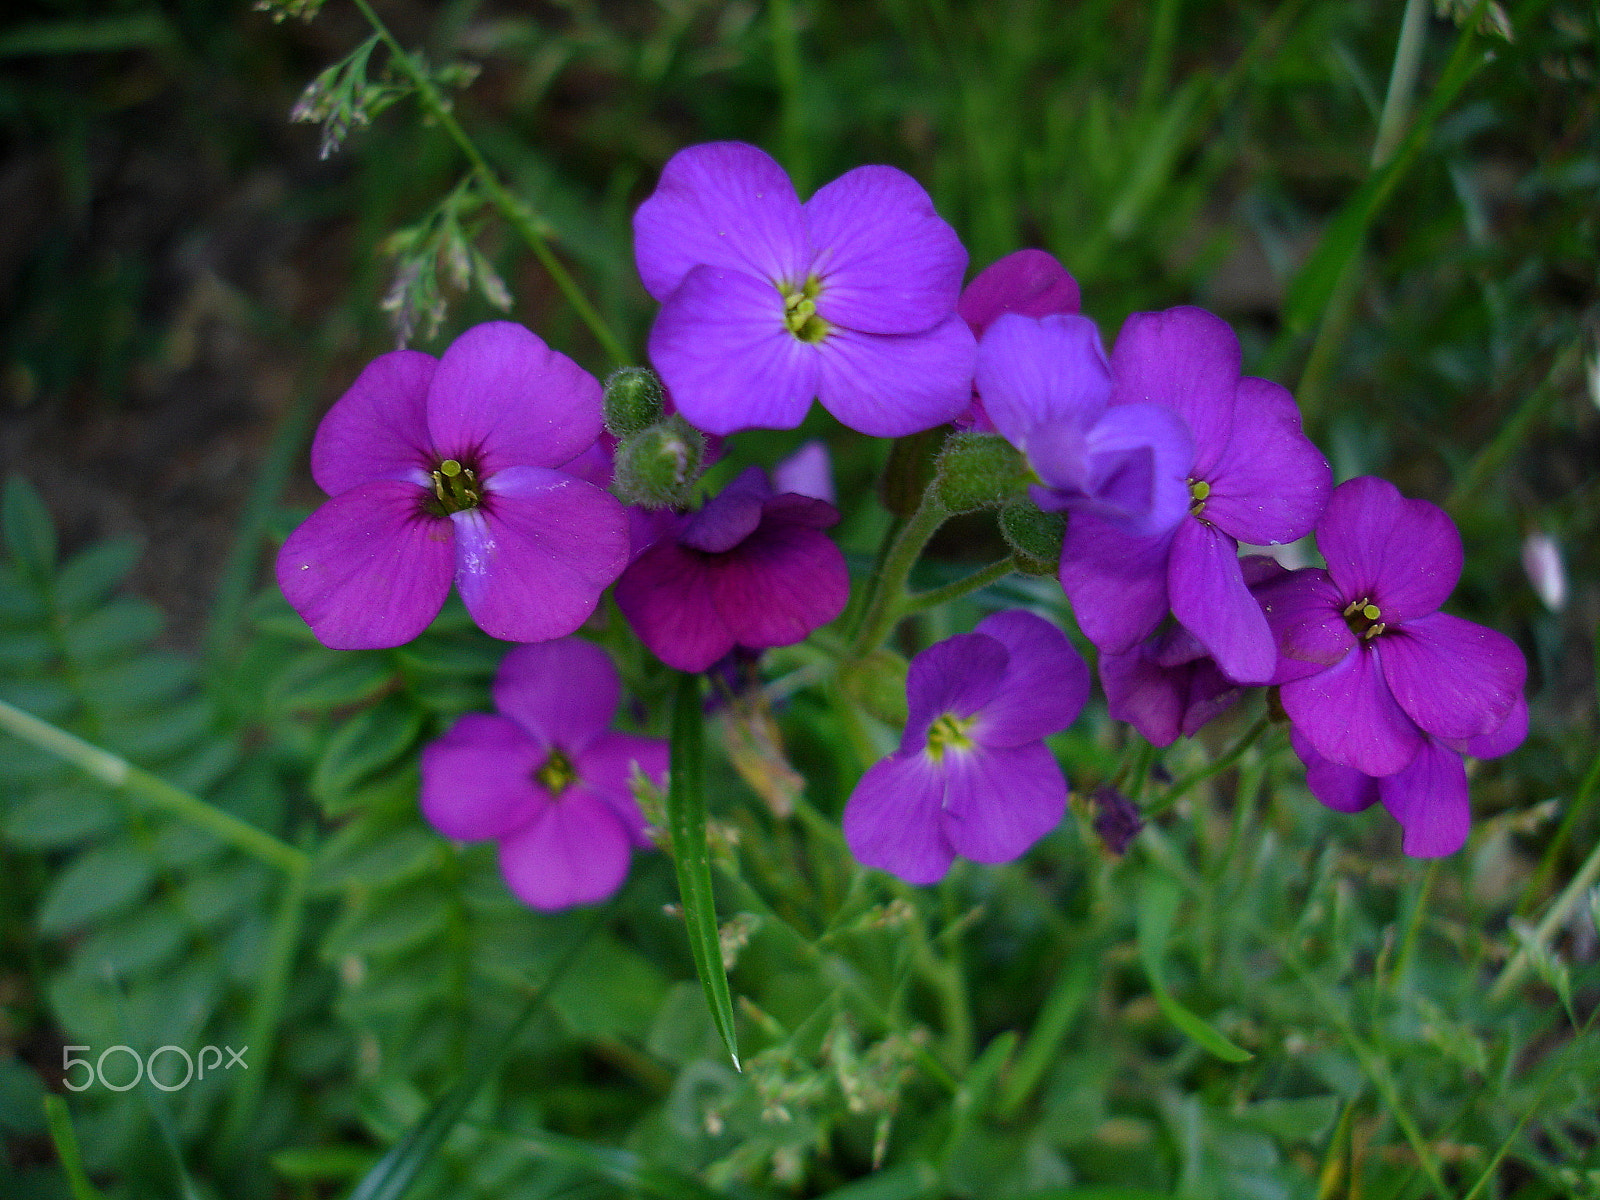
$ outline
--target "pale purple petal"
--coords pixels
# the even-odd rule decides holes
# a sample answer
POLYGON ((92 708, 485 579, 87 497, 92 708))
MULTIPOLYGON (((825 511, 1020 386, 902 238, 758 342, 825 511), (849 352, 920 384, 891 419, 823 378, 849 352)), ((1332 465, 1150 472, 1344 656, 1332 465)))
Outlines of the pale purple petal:
POLYGON ((1452 854, 1463 846, 1470 830, 1470 809, 1467 778, 1461 756, 1437 740, 1430 737, 1405 770, 1377 781, 1381 803, 1403 827, 1402 851, 1410 857, 1429 858, 1452 854))
POLYGON ((635 799, 631 786, 635 766, 658 788, 665 788, 667 781, 669 746, 667 740, 622 733, 608 732, 591 741, 574 762, 582 786, 608 804, 629 833, 634 845, 643 848, 652 844, 646 831, 648 827, 635 799))
POLYGON ((970 751, 950 749, 942 757, 946 775, 945 807, 943 825, 946 837, 958 855, 983 863, 1005 863, 1018 857, 1059 824, 1065 812, 1067 786, 1052 752, 1041 740, 1006 747, 979 746, 970 751))
POLYGON ((1290 734, 1291 745, 1305 767, 1308 787, 1317 800, 1330 809, 1345 813, 1355 813, 1363 811, 1379 800, 1378 780, 1353 768, 1338 765, 1322 756, 1298 728, 1291 727, 1290 734))
POLYGON ((733 141, 690 146, 674 155, 664 167, 654 193, 636 211, 633 222, 637 267, 647 292, 663 303, 696 265, 729 268, 760 277, 775 289, 776 282, 800 280, 809 261, 802 206, 785 172, 770 156, 753 146, 733 141))
POLYGON ((1111 356, 1115 404, 1150 403, 1166 406, 1182 417, 1192 432, 1195 449, 1194 476, 1205 480, 1224 451, 1232 434, 1235 395, 1240 376, 1240 349, 1236 336, 1225 322, 1200 308, 1182 306, 1160 312, 1131 314, 1120 331, 1111 356))
POLYGON ((958 301, 957 312, 973 329, 975 335, 981 338, 990 324, 1003 313, 1012 312, 1031 317, 1079 312, 1080 292, 1075 280, 1053 256, 1038 249, 1023 249, 1001 258, 980 272, 966 287, 958 301))
POLYGON ((1237 389, 1232 434, 1227 448, 1206 477, 1211 492, 1204 503, 1203 517, 1243 543, 1273 545, 1291 542, 1313 531, 1325 508, 1332 488, 1332 471, 1325 457, 1302 432, 1299 410, 1289 392, 1273 382, 1244 376, 1237 389))
POLYGON ((996 639, 1010 655, 1005 674, 996 694, 984 707, 970 735, 987 747, 1011 746, 1043 738, 1066 728, 1074 721, 1088 698, 1090 685, 1088 667, 1062 631, 1047 620, 1023 609, 993 613, 978 623, 974 632, 996 639))
POLYGON ((1520 693, 1511 711, 1499 728, 1490 733, 1466 740, 1464 744, 1454 747, 1475 758, 1488 759, 1503 756, 1518 748, 1526 738, 1529 726, 1529 710, 1525 699, 1520 693))
POLYGON ((1288 716, 1323 757, 1373 776, 1391 775, 1407 766, 1427 738, 1398 705, 1385 682, 1377 648, 1368 643, 1321 673, 1282 684, 1280 700, 1288 716))
POLYGON ((899 437, 949 422, 965 410, 970 400, 976 345, 966 324, 953 315, 925 332, 903 335, 881 335, 836 328, 819 344, 817 398, 844 425, 874 437, 899 437))
POLYGON ((1441 738, 1472 738, 1491 733, 1504 723, 1525 686, 1527 662, 1513 640, 1486 627, 1440 612, 1410 620, 1380 636, 1385 676, 1396 699, 1419 726, 1441 738))
POLYGON ((1088 432, 1085 449, 1088 477, 1086 490, 1093 499, 1091 511, 1137 536, 1159 535, 1172 529, 1186 516, 1191 498, 1187 481, 1194 450, 1187 426, 1175 413, 1154 405, 1130 404, 1115 406, 1106 411, 1088 432))
POLYGON ((1366 475, 1345 482, 1334 489, 1317 532, 1318 547, 1328 564, 1328 571, 1348 601, 1366 599, 1380 608, 1381 620, 1392 625, 1437 611, 1459 579, 1463 558, 1461 538, 1445 511, 1426 501, 1405 499, 1390 482, 1366 475))
POLYGON ((1121 654, 1102 653, 1099 659, 1099 671, 1110 717, 1133 725, 1146 740, 1158 747, 1168 746, 1180 735, 1185 704, 1183 677, 1188 669, 1186 665, 1168 668, 1159 665, 1146 654, 1143 645, 1121 654))
POLYGON ((751 466, 689 518, 678 535, 681 543, 693 549, 714 554, 730 551, 755 532, 762 520, 763 506, 772 493, 761 467, 751 466))
POLYGON ((924 754, 916 753, 907 756, 893 755, 878 762, 863 775, 847 802, 842 822, 845 839, 853 856, 865 866, 881 868, 912 884, 932 884, 945 876, 955 856, 943 832, 942 807, 945 791, 945 772, 924 754))
POLYGON ((737 644, 754 649, 796 644, 841 615, 849 596, 848 570, 841 551, 825 534, 803 525, 768 518, 757 533, 735 551, 712 564, 712 599, 737 644))
POLYGON ((973 716, 997 695, 1009 663, 1009 655, 1002 643, 984 634, 955 635, 923 650, 913 658, 908 670, 907 687, 908 717, 900 748, 901 755, 913 755, 927 745, 927 732, 934 720, 946 713, 962 718, 973 716))
POLYGON ((500 868, 511 891, 525 903, 537 909, 551 910, 608 899, 620 888, 627 875, 631 854, 629 835, 608 805, 579 787, 572 787, 546 806, 530 822, 500 842, 500 868))
POLYGON ((427 513, 422 506, 429 495, 413 483, 375 480, 345 491, 322 505, 286 539, 276 559, 276 576, 283 594, 325 646, 336 649, 368 649, 398 646, 417 637, 438 613, 448 594, 454 554, 452 524, 427 513))
POLYGON ((833 480, 831 459, 827 446, 819 440, 812 440, 803 444, 792 454, 777 464, 773 470, 773 484, 775 492, 810 497, 832 505, 836 502, 836 492, 833 480))
POLYGON ((311 447, 311 469, 314 480, 328 495, 336 495, 362 483, 383 479, 412 481, 426 488, 434 464, 427 422, 426 396, 438 360, 419 351, 402 350, 380 356, 371 362, 321 420, 311 447))
POLYGON ((709 433, 725 434, 748 428, 793 428, 802 422, 819 387, 821 348, 795 337, 784 325, 782 296, 773 284, 736 270, 701 266, 693 268, 659 311, 649 337, 649 357, 674 397, 680 413, 693 425, 709 433))
POLYGON ((1109 368, 1096 326, 1086 317, 1068 314, 1038 319, 1003 313, 986 332, 978 346, 974 383, 995 429, 1010 442, 1027 453, 1032 432, 1042 424, 1061 422, 1085 432, 1106 408, 1112 390, 1109 368))
POLYGON ((1235 541, 1202 520, 1187 518, 1179 524, 1173 540, 1168 579, 1173 615, 1205 648, 1225 674, 1238 683, 1257 684, 1271 680, 1277 665, 1277 647, 1260 603, 1245 584, 1235 541))
POLYGON ((1068 520, 1058 576, 1083 634, 1103 652, 1118 653, 1129 650, 1155 629, 1168 610, 1167 562, 1172 541, 1172 533, 1136 538, 1090 515, 1074 513, 1068 520))
POLYGON ((684 549, 671 539, 659 541, 634 560, 618 581, 614 593, 617 604, 638 638, 663 662, 682 671, 704 671, 733 648, 735 639, 714 603, 712 569, 705 556, 684 549))
POLYGON ((457 338, 442 356, 430 383, 427 402, 429 428, 434 449, 442 458, 459 460, 485 477, 512 466, 558 467, 589 449, 602 431, 601 389, 597 380, 566 356, 549 348, 539 337, 520 325, 502 321, 476 325, 457 338))
POLYGON ((516 647, 503 657, 492 688, 496 709, 519 723, 541 746, 558 748, 569 756, 579 752, 609 727, 620 697, 620 680, 610 657, 601 647, 574 636, 516 647))
POLYGON ((617 578, 627 563, 629 550, 627 516, 620 503, 607 493, 562 472, 536 467, 515 467, 487 479, 483 505, 451 515, 456 528, 456 582, 466 606, 481 628, 492 636, 511 641, 534 642, 572 634, 593 611, 604 589, 617 578))
POLYGON ((1193 663, 1184 668, 1187 672, 1186 706, 1181 728, 1184 735, 1192 737, 1198 730, 1232 706, 1243 695, 1244 687, 1224 675, 1212 660, 1208 658, 1193 663))
POLYGON ((1271 683, 1280 684, 1318 672, 1345 657, 1359 642, 1341 615, 1345 602, 1333 580, 1321 568, 1305 568, 1276 576, 1252 588, 1278 644, 1279 660, 1271 683))
POLYGON ((420 808, 425 818, 443 836, 464 841, 500 838, 530 820, 549 799, 548 793, 534 782, 534 772, 544 764, 548 753, 511 720, 498 715, 470 714, 460 717, 445 735, 424 747, 421 756, 420 808))
POLYGON ((954 313, 968 256, 953 228, 937 215, 925 190, 906 173, 890 166, 864 166, 851 170, 818 190, 803 208, 813 256, 810 269, 824 283, 817 299, 817 313, 829 323, 865 333, 908 334, 924 331, 954 313))

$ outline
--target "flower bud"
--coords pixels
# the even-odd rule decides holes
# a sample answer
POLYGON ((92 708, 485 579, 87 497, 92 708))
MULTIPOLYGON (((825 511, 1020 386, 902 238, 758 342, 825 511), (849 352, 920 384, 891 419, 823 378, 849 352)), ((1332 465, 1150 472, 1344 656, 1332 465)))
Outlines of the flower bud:
POLYGON ((705 436, 675 414, 629 437, 619 445, 615 457, 614 491, 626 503, 654 509, 685 506, 689 502, 700 473, 705 453, 705 436))
POLYGON ((1547 608, 1558 614, 1566 607, 1567 581, 1559 545, 1544 532, 1533 532, 1525 538, 1522 548, 1522 564, 1533 588, 1547 608))
POLYGON ((999 506, 1023 494, 1027 479, 1027 467, 1021 453, 999 436, 979 433, 959 433, 951 436, 946 442, 937 464, 936 494, 951 513, 961 513, 999 506))
POLYGON ((658 377, 647 367, 630 366, 621 368, 608 377, 604 385, 603 408, 605 429, 619 439, 624 439, 645 430, 663 420, 663 387, 658 377))
POLYGON ((1002 535, 1015 553, 1019 570, 1027 574, 1050 576, 1058 571, 1065 529, 1065 513, 1043 512, 1031 503, 1016 502, 1004 506, 999 515, 999 527, 1002 535))

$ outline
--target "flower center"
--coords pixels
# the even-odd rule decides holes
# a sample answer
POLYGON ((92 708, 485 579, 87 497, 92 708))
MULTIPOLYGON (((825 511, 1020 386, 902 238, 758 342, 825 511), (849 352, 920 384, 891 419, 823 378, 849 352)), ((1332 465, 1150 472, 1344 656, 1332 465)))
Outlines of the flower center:
POLYGON ((473 470, 454 459, 445 459, 431 473, 439 515, 447 515, 477 507, 482 502, 482 489, 473 470))
POLYGON ((1386 624, 1380 620, 1381 614, 1380 608, 1365 597, 1353 602, 1344 609, 1342 614, 1351 632, 1361 639, 1369 640, 1382 634, 1386 628, 1386 624))
POLYGON ((784 320, 786 328, 800 340, 814 344, 826 339, 832 327, 816 313, 816 301, 822 287, 821 279, 809 274, 804 284, 798 287, 786 282, 778 282, 778 289, 784 300, 784 320))
POLYGON ((1211 488, 1209 483, 1203 480, 1196 480, 1191 478, 1187 481, 1192 500, 1189 510, 1190 514, 1199 517, 1204 510, 1206 501, 1211 493, 1211 488))
POLYGON ((952 748, 963 750, 972 749, 973 742, 966 732, 977 721, 976 717, 960 718, 949 712, 938 717, 930 726, 927 737, 928 749, 935 761, 941 760, 945 751, 952 748))
POLYGON ((559 797, 568 787, 577 782, 578 775, 570 759, 561 750, 552 750, 545 763, 533 772, 534 779, 554 797, 559 797))

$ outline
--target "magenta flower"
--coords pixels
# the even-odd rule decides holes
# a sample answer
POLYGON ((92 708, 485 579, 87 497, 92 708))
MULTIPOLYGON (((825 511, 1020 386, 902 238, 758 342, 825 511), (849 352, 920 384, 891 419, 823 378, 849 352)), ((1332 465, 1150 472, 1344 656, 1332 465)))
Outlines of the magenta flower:
POLYGON ((857 860, 918 884, 935 882, 945 875, 956 855, 991 864, 1015 859, 1060 822, 1068 793, 1060 767, 1042 738, 1067 727, 1081 710, 1090 690, 1087 666, 1059 629, 1032 613, 1015 609, 986 617, 972 634, 958 635, 925 649, 912 660, 907 681, 909 718, 898 750, 866 771, 847 803, 842 823, 847 842, 857 860))
POLYGON ((651 845, 629 782, 636 768, 657 787, 664 787, 669 756, 666 740, 609 731, 621 691, 617 671, 603 649, 575 637, 512 648, 501 663, 492 691, 499 715, 471 714, 459 718, 445 735, 424 748, 421 759, 421 808, 426 819, 444 836, 463 841, 497 840, 501 870, 513 894, 532 907, 549 910, 604 900, 616 892, 627 875, 632 848, 651 845))
POLYGON ((775 493, 760 467, 750 467, 696 513, 656 514, 650 523, 651 544, 639 551, 619 580, 614 593, 618 605, 639 638, 662 661, 683 671, 704 671, 736 646, 757 649, 794 644, 840 615, 848 598, 848 574, 842 553, 822 531, 837 523, 840 514, 829 504, 808 496, 775 493))
POLYGON ((442 607, 453 578, 470 613, 486 633, 510 641, 540 641, 572 633, 591 614, 602 592, 625 566, 628 546, 625 512, 614 497, 560 468, 591 448, 600 430, 600 388, 592 377, 519 324, 498 322, 475 326, 458 337, 439 360, 417 351, 397 351, 375 359, 322 419, 311 450, 312 477, 332 497, 287 538, 276 560, 276 575, 284 595, 324 644, 341 650, 397 646, 419 636, 442 607))
POLYGON ((1103 652, 1125 653, 1154 631, 1168 611, 1189 630, 1227 676, 1240 683, 1262 683, 1271 677, 1277 660, 1271 632, 1240 571, 1238 544, 1278 545, 1310 533, 1322 512, 1331 484, 1331 467, 1301 430, 1299 413, 1289 392, 1272 382, 1239 375, 1239 343, 1226 323, 1196 307, 1130 315, 1117 340, 1110 361, 1113 406, 1152 403, 1168 407, 1185 421, 1193 437, 1194 457, 1185 479, 1190 497, 1186 513, 1167 531, 1138 537, 1097 516, 1074 514, 1068 523, 1059 576, 1083 631, 1103 652))
POLYGON ((764 152, 745 143, 722 142, 687 147, 666 163, 656 190, 634 216, 636 262, 646 290, 662 304, 649 339, 649 356, 687 420, 710 433, 798 426, 815 397, 844 424, 872 436, 896 437, 954 419, 968 404, 974 352, 973 335, 954 311, 967 256, 952 228, 937 216, 925 191, 909 175, 888 166, 858 167, 825 186, 802 205, 782 168, 764 152))
MULTIPOLYGON (((1041 250, 1023 249, 1001 258, 980 272, 964 289, 957 304, 957 312, 979 340, 996 318, 1009 311, 1033 318, 1080 311, 1080 290, 1075 280, 1053 256, 1041 250)), ((954 420, 958 430, 992 433, 996 430, 975 387, 969 409, 954 420)))
POLYGON ((1527 664, 1514 642, 1498 632, 1437 611, 1458 580, 1463 560, 1460 537, 1449 517, 1434 504, 1403 498, 1391 483, 1363 476, 1338 486, 1318 527, 1318 545, 1329 567, 1297 570, 1263 586, 1258 592, 1282 654, 1276 676, 1283 707, 1304 742, 1329 762, 1375 778, 1395 775, 1413 763, 1434 737, 1448 743, 1466 742, 1501 730, 1521 698, 1527 664))

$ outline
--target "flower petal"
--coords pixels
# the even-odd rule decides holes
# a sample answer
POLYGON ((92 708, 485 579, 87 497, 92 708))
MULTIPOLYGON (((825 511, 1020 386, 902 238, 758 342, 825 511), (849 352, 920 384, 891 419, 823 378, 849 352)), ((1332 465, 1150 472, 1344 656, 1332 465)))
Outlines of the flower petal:
POLYGON ((807 526, 769 518, 763 520, 760 530, 735 550, 712 564, 711 599, 737 644, 755 649, 795 644, 839 616, 848 600, 849 578, 843 554, 827 535, 807 526))
POLYGON ((1300 414, 1288 390, 1266 380, 1243 377, 1236 392, 1233 429, 1226 449, 1205 478, 1211 486, 1202 515, 1239 541, 1257 545, 1277 545, 1293 541, 1313 531, 1326 506, 1332 487, 1332 471, 1325 457, 1302 432, 1300 414))
POLYGON ((1345 601, 1330 576, 1319 568, 1304 568, 1270 578, 1252 589, 1274 634, 1279 656, 1272 684, 1280 684, 1316 673, 1347 656, 1359 643, 1341 615, 1345 601))
POLYGON ((649 335, 649 357, 672 394, 679 411, 693 425, 710 433, 725 434, 748 428, 793 428, 802 422, 818 389, 820 348, 796 338, 784 325, 782 295, 767 281, 730 269, 697 265, 665 300, 649 335))
POLYGON ((1100 679, 1106 696, 1108 714, 1114 720, 1129 722, 1150 743, 1159 747, 1169 746, 1180 735, 1184 710, 1184 682, 1190 668, 1185 664, 1165 668, 1152 659, 1141 645, 1119 654, 1102 653, 1099 658, 1100 679))
POLYGON ((1297 727, 1290 726, 1290 741, 1295 752, 1305 766, 1308 788, 1316 799, 1328 808, 1345 813, 1357 813, 1366 809, 1379 800, 1378 780, 1353 768, 1336 764, 1323 757, 1297 727))
POLYGON ((452 514, 456 529, 456 584, 469 611, 485 633, 510 641, 535 642, 572 634, 593 611, 604 589, 620 574, 628 560, 629 542, 626 512, 611 495, 562 472, 536 467, 515 467, 487 479, 487 494, 481 507, 452 514))
POLYGON ((438 361, 432 355, 403 349, 374 359, 326 414, 317 429, 311 450, 311 474, 319 486, 331 496, 363 483, 383 479, 412 481, 423 487, 430 486, 432 450, 427 421, 426 396, 438 361))
POLYGON ((327 501, 286 539, 276 559, 276 578, 286 598, 324 645, 337 649, 368 649, 398 646, 418 636, 437 615, 449 591, 454 535, 450 523, 427 514, 422 506, 428 494, 413 483, 385 480, 361 484, 327 501))
POLYGON ((1384 676, 1377 647, 1368 642, 1322 672, 1283 684, 1279 695, 1286 713, 1318 752, 1333 762, 1375 776, 1390 775, 1404 768, 1415 756, 1426 737, 1394 700, 1384 676))
POLYGON ((997 863, 1013 861, 1059 824, 1065 812, 1067 789, 1060 766, 1042 740, 1006 747, 980 746, 971 751, 947 750, 943 758, 946 775, 944 831, 955 853, 978 862, 997 863))
POLYGON ((890 166, 864 166, 853 169, 818 190, 803 207, 813 257, 810 270, 824 282, 817 299, 817 312, 827 322, 864 333, 909 334, 929 329, 954 313, 968 256, 953 228, 938 215, 924 188, 906 173, 890 166))
POLYGON ((1109 367, 1094 321, 1076 314, 1037 318, 1003 313, 987 331, 978 346, 974 382, 996 431, 1026 453, 1031 432, 1042 424, 1062 422, 1085 432, 1107 407, 1112 388, 1109 367))
POLYGON ((445 735, 424 747, 421 756, 420 808, 425 819, 444 836, 464 841, 498 838, 528 822, 550 799, 548 793, 534 782, 533 774, 545 761, 547 752, 512 721, 499 715, 471 714, 460 717, 445 735))
POLYGON ((1079 312, 1080 292, 1076 281, 1054 257, 1042 250, 1022 249, 1000 259, 986 267, 966 286, 958 302, 957 312, 981 339, 989 326, 1003 313, 1012 312, 1030 317, 1079 312))
POLYGON ((1452 854, 1463 846, 1470 830, 1470 802, 1464 764, 1460 755, 1437 740, 1429 737, 1410 765, 1400 772, 1377 781, 1379 796, 1384 806, 1403 827, 1402 851, 1410 857, 1429 858, 1452 854))
POLYGON ((974 632, 996 639, 1007 651, 1010 659, 997 693, 982 709, 980 722, 971 732, 985 747, 1010 746, 1040 739, 1070 726, 1088 699, 1090 684, 1088 667, 1062 631, 1040 616, 1024 610, 995 612, 978 623, 974 632))
POLYGON ((1260 603, 1245 584, 1235 541, 1231 537, 1200 519, 1187 518, 1180 523, 1174 537, 1168 573, 1173 615, 1206 649, 1226 676, 1242 684, 1258 684, 1271 679, 1277 666, 1277 647, 1260 603))
POLYGON ((500 321, 477 325, 462 333, 444 353, 430 383, 427 402, 429 428, 434 450, 442 458, 461 461, 485 477, 513 466, 558 467, 591 448, 602 431, 600 383, 568 357, 549 348, 536 334, 513 322, 500 321))
POLYGON ((965 634, 952 636, 919 652, 910 663, 906 685, 908 716, 899 753, 910 756, 926 747, 928 729, 939 716, 949 713, 964 719, 977 713, 996 696, 1009 664, 1009 652, 997 639, 983 634, 965 634))
POLYGON ((765 473, 759 466, 751 466, 689 518, 678 536, 683 545, 706 553, 719 554, 733 549, 755 532, 762 520, 763 505, 773 495, 765 473))
POLYGON ((583 787, 608 804, 629 833, 634 845, 643 848, 652 844, 646 832, 648 827, 631 788, 635 765, 658 788, 665 789, 667 782, 669 747, 667 740, 609 731, 590 742, 574 763, 583 787))
POLYGON ((663 302, 697 264, 733 269, 758 276, 770 284, 802 275, 809 260, 802 206, 787 175, 775 160, 754 146, 734 141, 694 145, 678 152, 665 165, 654 193, 637 209, 633 221, 636 263, 647 292, 663 302))
POLYGON ((617 604, 638 638, 663 662, 682 671, 704 671, 734 647, 734 637, 719 612, 713 598, 712 570, 705 556, 686 550, 671 539, 659 541, 635 559, 618 581, 614 593, 617 604))
POLYGON ((1187 426, 1175 413, 1155 405, 1129 404, 1110 407, 1088 431, 1085 446, 1091 512, 1139 537, 1168 533, 1186 516, 1191 498, 1187 480, 1193 457, 1193 445, 1187 426))
POLYGON ((1499 757, 1512 752, 1520 746, 1526 738, 1529 726, 1529 713, 1525 698, 1520 693, 1511 711, 1500 727, 1490 733, 1466 740, 1464 745, 1454 747, 1475 758, 1484 759, 1499 757))
POLYGON ((845 839, 853 856, 865 866, 881 868, 912 884, 932 884, 945 876, 955 856, 943 832, 942 807, 945 791, 945 773, 923 753, 893 755, 878 762, 863 775, 847 802, 842 821, 845 839))
POLYGON ((1089 514, 1073 513, 1068 520, 1059 572, 1060 580, 1081 630, 1102 652, 1126 652, 1154 630, 1168 610, 1167 563, 1172 541, 1172 532, 1146 537, 1133 536, 1089 514))
POLYGON ((819 346, 817 398, 842 423, 858 431, 876 437, 900 437, 951 421, 969 406, 976 345, 966 324, 953 315, 924 332, 902 335, 878 335, 836 327, 819 346))
POLYGON ((814 439, 804 443, 790 455, 773 467, 773 489, 779 494, 792 494, 815 498, 831 505, 836 502, 836 491, 833 480, 831 456, 825 443, 814 439))
POLYGON ((577 637, 566 637, 512 648, 502 660, 492 687, 496 709, 517 722, 543 748, 557 747, 570 756, 581 752, 589 743, 608 729, 620 697, 620 679, 610 656, 601 647, 577 637))
POLYGON ((1424 730, 1444 738, 1472 738, 1494 732, 1506 721, 1522 691, 1526 678, 1526 662, 1517 644, 1501 633, 1444 613, 1437 612, 1404 623, 1380 636, 1385 676, 1399 704, 1424 730))
POLYGON ((629 835, 609 806, 580 787, 572 787, 548 805, 531 821, 501 840, 499 857, 502 873, 512 892, 525 903, 543 911, 603 901, 616 893, 626 878, 631 856, 629 835))
POLYGON ((1463 559, 1462 542, 1453 522, 1443 510, 1426 501, 1405 499, 1392 483, 1365 475, 1335 487, 1317 531, 1317 544, 1327 563, 1329 572, 1348 602, 1363 598, 1378 606, 1383 621, 1392 625, 1437 611, 1459 580, 1463 559))
POLYGON ((1123 326, 1112 351, 1113 404, 1152 403, 1171 408, 1189 425, 1195 446, 1194 477, 1206 480, 1228 444, 1234 424, 1233 415, 1241 355, 1238 340, 1226 322, 1203 310, 1189 305, 1158 312, 1130 314, 1123 326))

